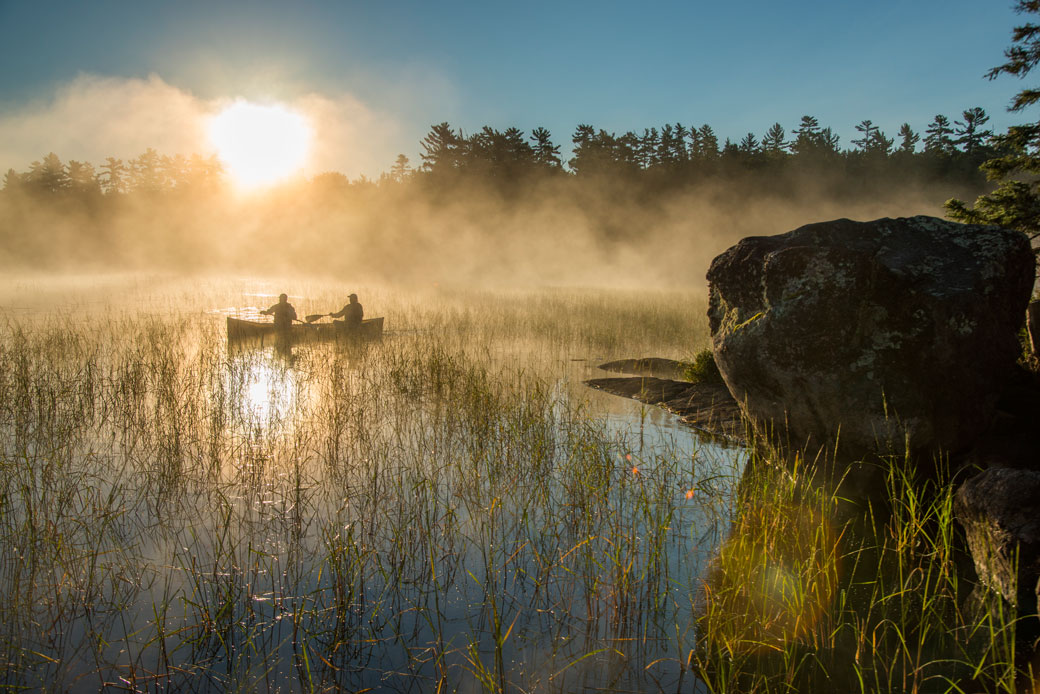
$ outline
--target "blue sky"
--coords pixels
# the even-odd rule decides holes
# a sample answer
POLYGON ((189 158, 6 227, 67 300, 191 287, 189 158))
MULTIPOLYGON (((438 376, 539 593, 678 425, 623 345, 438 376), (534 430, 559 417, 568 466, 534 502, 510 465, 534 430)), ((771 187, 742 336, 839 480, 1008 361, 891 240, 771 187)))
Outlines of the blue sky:
MULTIPOLYGON (((618 132, 676 122, 712 125, 721 136, 736 140, 750 130, 760 136, 776 120, 790 131, 806 113, 838 132, 847 147, 857 122, 869 118, 891 136, 905 120, 921 132, 937 112, 956 120, 967 107, 983 106, 997 130, 1036 115, 1006 114, 1006 104, 1024 83, 1011 78, 987 81, 983 73, 1001 61, 1013 26, 1024 19, 1011 11, 1011 1, 925 0, 851 2, 527 2, 224 2, 97 0, 79 2, 0 0, 0 166, 22 168, 52 148, 64 157, 96 159, 101 146, 119 150, 116 138, 91 145, 91 133, 56 136, 55 131, 80 127, 68 109, 58 114, 62 92, 77 83, 79 108, 88 109, 89 94, 112 105, 127 97, 118 87, 151 79, 156 90, 194 100, 203 111, 220 100, 323 100, 328 118, 357 118, 353 132, 329 137, 338 142, 316 166, 372 175, 388 168, 398 151, 418 160, 419 142, 431 124, 445 120, 469 133, 483 126, 549 127, 557 143, 566 145, 579 122, 618 132), (30 128, 30 122, 50 124, 51 130, 30 128)), ((161 149, 188 146, 176 138, 155 144, 161 149)), ((141 145, 129 138, 123 157, 141 145)))

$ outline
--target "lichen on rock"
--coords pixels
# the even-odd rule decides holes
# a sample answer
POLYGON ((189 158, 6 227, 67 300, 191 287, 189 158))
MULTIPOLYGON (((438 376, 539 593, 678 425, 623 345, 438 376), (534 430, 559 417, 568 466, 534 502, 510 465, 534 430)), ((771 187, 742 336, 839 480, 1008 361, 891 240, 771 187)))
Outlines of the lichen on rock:
POLYGON ((959 224, 927 216, 862 222, 839 220, 809 225, 778 236, 746 238, 715 259, 708 273, 710 288, 709 318, 715 356, 728 388, 753 421, 766 424, 772 432, 781 424, 790 442, 834 443, 840 437, 843 449, 854 455, 866 452, 955 451, 969 445, 988 426, 1002 385, 1011 377, 1019 351, 1017 335, 1033 285, 1034 259, 1026 235, 1006 229, 959 224))

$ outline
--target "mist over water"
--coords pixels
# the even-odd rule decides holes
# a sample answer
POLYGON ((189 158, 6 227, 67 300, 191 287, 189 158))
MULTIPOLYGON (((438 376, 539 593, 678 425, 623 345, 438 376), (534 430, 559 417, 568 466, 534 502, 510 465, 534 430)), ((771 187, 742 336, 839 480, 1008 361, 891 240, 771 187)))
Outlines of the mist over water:
POLYGON ((21 615, 5 635, 14 683, 115 675, 128 665, 183 686, 199 676, 259 690, 269 673, 291 678, 309 652, 325 654, 317 678, 347 691, 394 682, 514 682, 528 689, 598 687, 677 691, 689 675, 706 571, 730 525, 744 453, 699 440, 659 411, 590 391, 581 384, 606 360, 648 356, 688 359, 708 345, 704 274, 712 258, 744 236, 779 233, 819 219, 937 214, 949 185, 860 185, 850 176, 835 185, 805 169, 783 179, 746 173, 655 185, 652 176, 529 173, 509 179, 432 171, 353 182, 335 172, 247 194, 193 171, 196 160, 179 159, 182 177, 148 188, 139 170, 129 190, 102 193, 100 188, 6 186, 0 197, 0 266, 8 272, 0 296, 0 428, 6 427, 9 519, 30 519, 43 543, 25 543, 20 522, 0 523, 0 545, 34 560, 0 571, 12 614, 21 615), (377 344, 237 349, 225 332, 227 315, 256 315, 284 291, 300 316, 333 312, 357 292, 369 317, 386 317, 387 338, 377 344), (129 594, 108 596, 89 572, 55 584, 45 567, 81 565, 98 550, 102 576, 121 576, 129 594), (21 584, 58 596, 40 609, 18 597, 21 584), (83 593, 114 617, 86 624, 83 593), (39 469, 49 470, 39 499, 31 493, 39 469), (82 644, 103 642, 112 646, 88 655, 82 644), (43 668, 24 654, 38 652, 49 660, 43 668))
MULTIPOLYGON (((913 143, 879 153, 866 147, 842 150, 828 128, 805 131, 808 116, 786 137, 778 122, 775 146, 721 144, 706 123, 699 129, 662 126, 661 139, 647 145, 632 131, 619 136, 581 124, 572 135, 527 126, 527 130, 486 128, 467 135, 443 122, 424 138, 403 135, 401 119, 348 94, 299 94, 274 102, 200 98, 153 75, 139 80, 84 75, 56 89, 51 99, 0 112, 0 171, 6 171, 0 197, 0 270, 13 271, 98 272, 143 271, 320 277, 405 286, 494 286, 701 287, 711 258, 745 236, 781 233, 808 223, 843 217, 860 220, 921 214, 943 216, 942 203, 952 196, 971 200, 986 187, 976 169, 986 151, 916 151, 913 143), (310 144, 277 185, 248 191, 212 136, 212 124, 239 108, 282 111, 305 124, 310 144), (423 154, 399 169, 393 159, 397 148, 423 154), (115 161, 125 164, 121 181, 106 166, 115 161)), ((417 85, 400 86, 399 114, 409 110, 417 85)))
POLYGON ((498 664, 498 678, 530 687, 567 691, 619 681, 639 690, 676 689, 694 636, 691 609, 697 578, 728 524, 720 504, 729 503, 740 456, 699 440, 661 413, 584 388, 579 380, 608 358, 657 348, 675 356, 706 339, 700 291, 413 289, 302 280, 180 278, 173 273, 118 275, 25 275, 0 281, 0 465, 3 469, 0 550, 26 560, 2 562, 0 584, 7 586, 0 654, 9 665, 0 683, 37 687, 63 682, 165 677, 171 689, 279 691, 280 683, 304 676, 298 665, 306 652, 312 680, 347 692, 443 679, 466 689, 477 666, 498 664), (284 349, 227 340, 224 316, 271 303, 283 289, 302 315, 335 307, 348 290, 358 290, 369 315, 387 316, 389 330, 380 343, 305 343, 284 349), (23 585, 47 599, 22 598, 23 585))
POLYGON ((472 183, 444 191, 419 181, 349 184, 341 177, 331 175, 251 194, 186 186, 169 191, 88 198, 42 198, 10 189, 0 194, 0 266, 9 271, 108 272, 119 270, 318 277, 403 286, 504 286, 701 287, 710 259, 745 236, 781 233, 807 223, 842 217, 864 220, 885 216, 939 215, 949 189, 909 189, 854 200, 827 198, 809 185, 793 194, 750 195, 746 188, 714 183, 645 198, 641 188, 567 180, 549 180, 508 195, 472 183))

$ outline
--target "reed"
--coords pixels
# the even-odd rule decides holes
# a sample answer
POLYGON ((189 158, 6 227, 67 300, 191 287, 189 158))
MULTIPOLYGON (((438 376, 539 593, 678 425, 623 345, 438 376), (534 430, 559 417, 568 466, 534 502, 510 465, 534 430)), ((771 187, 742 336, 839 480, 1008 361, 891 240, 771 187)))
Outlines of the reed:
MULTIPOLYGON (((701 293, 582 290, 393 292, 377 288, 359 291, 369 311, 387 315, 391 335, 376 343, 239 350, 225 340, 221 307, 262 305, 281 288, 264 283, 65 279, 0 286, 0 304, 10 306, 0 323, 0 686, 38 690, 221 691, 574 691, 580 689, 659 691, 967 691, 969 681, 993 692, 1013 684, 1008 619, 977 620, 963 606, 968 587, 959 579, 948 479, 924 490, 892 464, 884 508, 848 515, 840 491, 806 484, 801 475, 747 456, 682 434, 669 441, 648 431, 656 413, 581 387, 591 365, 616 358, 653 355, 689 360, 709 342, 701 293)), ((299 289, 298 311, 318 314, 359 288, 317 282, 299 289)))
POLYGON ((888 459, 860 465, 856 480, 820 481, 822 474, 796 460, 794 466, 772 464, 778 457, 766 447, 748 465, 741 487, 734 527, 707 574, 698 623, 701 638, 694 665, 710 691, 807 691, 918 692, 1016 691, 1014 615, 971 609, 983 587, 975 585, 953 516, 954 479, 940 466, 938 477, 922 477, 909 459, 888 459), (881 480, 880 488, 863 490, 862 479, 881 480))
MULTIPOLYGON (((610 661, 609 682, 645 683, 648 663, 674 680, 680 670, 673 627, 691 616, 669 597, 671 575, 694 581, 704 553, 676 553, 684 540, 668 525, 688 512, 680 487, 691 486, 689 456, 672 447, 639 453, 630 439, 605 424, 568 368, 668 344, 676 357, 688 342, 703 343, 703 301, 694 295, 562 290, 523 293, 442 291, 434 297, 371 292, 369 302, 393 317, 396 333, 373 345, 317 345, 282 354, 226 344, 221 316, 205 310, 247 302, 240 286, 165 287, 120 296, 117 281, 109 298, 94 291, 90 307, 76 305, 80 287, 32 285, 62 308, 7 315, 0 341, 0 583, 4 592, 0 641, 3 686, 57 690, 312 690, 414 687, 453 691, 472 686, 499 691, 530 687, 559 691, 600 681, 603 662, 610 661), (639 455, 643 473, 633 479, 631 455, 639 455)), ((336 303, 327 285, 313 291, 314 303, 336 303)), ((726 455, 703 465, 730 466, 726 455)))

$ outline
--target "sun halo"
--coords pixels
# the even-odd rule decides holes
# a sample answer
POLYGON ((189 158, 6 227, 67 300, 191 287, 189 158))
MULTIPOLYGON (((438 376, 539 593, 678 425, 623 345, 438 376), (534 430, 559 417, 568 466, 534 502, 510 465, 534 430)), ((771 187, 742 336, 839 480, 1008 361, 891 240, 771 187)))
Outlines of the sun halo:
POLYGON ((234 182, 241 187, 249 189, 272 184, 289 177, 302 167, 309 151, 312 132, 310 125, 303 115, 281 104, 260 104, 244 101, 236 101, 212 118, 209 127, 209 136, 212 143, 234 182))

